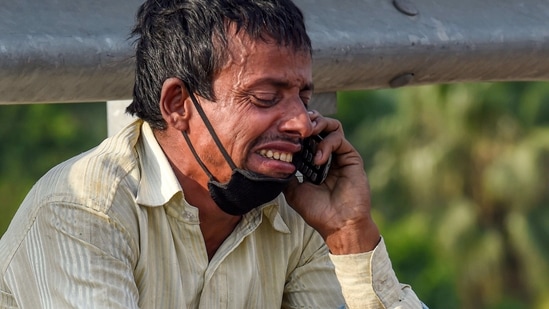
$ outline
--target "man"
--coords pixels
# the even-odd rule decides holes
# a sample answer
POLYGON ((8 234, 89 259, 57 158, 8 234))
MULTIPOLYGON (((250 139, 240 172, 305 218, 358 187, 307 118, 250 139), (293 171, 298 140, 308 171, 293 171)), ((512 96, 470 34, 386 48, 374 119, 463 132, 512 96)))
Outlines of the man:
POLYGON ((410 288, 399 284, 393 272, 380 234, 371 217, 368 185, 360 156, 345 139, 340 123, 307 109, 313 90, 311 67, 311 45, 305 29, 301 12, 288 0, 263 1, 151 0, 140 6, 133 34, 137 37, 136 72, 133 101, 127 111, 141 118, 97 147, 54 168, 41 179, 30 192, 0 243, 1 270, 0 307, 43 308, 302 308, 421 308, 421 304, 410 288), (314 157, 315 164, 324 164, 333 152, 332 166, 324 183, 317 185, 296 180, 292 158, 300 151, 303 138, 321 133, 325 136, 314 157))

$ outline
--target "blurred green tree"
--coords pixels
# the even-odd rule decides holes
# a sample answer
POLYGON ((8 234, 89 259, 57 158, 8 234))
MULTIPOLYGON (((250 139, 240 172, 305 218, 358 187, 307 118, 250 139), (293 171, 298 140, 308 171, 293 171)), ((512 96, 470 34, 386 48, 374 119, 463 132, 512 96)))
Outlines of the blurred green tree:
POLYGON ((73 156, 95 146, 107 135, 105 103, 72 103, 69 104, 0 105, 0 194, 1 198, 0 207, 0 236, 4 233, 11 219, 25 196, 35 182, 52 167, 73 156))
POLYGON ((397 90, 365 91, 340 93, 337 117, 343 122, 347 135, 363 156, 371 183, 375 214, 388 244, 395 268, 404 282, 411 282, 424 300, 436 308, 547 308, 549 301, 546 291, 549 281, 549 256, 546 243, 549 218, 549 209, 542 206, 549 204, 549 122, 549 88, 547 83, 483 83, 414 87, 397 90))

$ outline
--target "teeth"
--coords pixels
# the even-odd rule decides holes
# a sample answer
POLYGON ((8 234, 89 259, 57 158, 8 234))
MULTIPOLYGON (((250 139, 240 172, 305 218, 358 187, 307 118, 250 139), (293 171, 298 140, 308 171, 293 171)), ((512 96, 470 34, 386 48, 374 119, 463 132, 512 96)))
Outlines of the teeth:
POLYGON ((260 151, 260 155, 261 155, 267 158, 278 160, 286 162, 292 162, 293 156, 291 153, 277 152, 278 151, 266 150, 264 149, 260 151))

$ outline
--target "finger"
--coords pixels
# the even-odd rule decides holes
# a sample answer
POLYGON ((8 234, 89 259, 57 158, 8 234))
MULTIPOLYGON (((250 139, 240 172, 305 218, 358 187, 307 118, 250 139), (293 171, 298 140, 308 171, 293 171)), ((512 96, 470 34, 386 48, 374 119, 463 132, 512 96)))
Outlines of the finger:
POLYGON ((343 130, 341 124, 338 120, 331 118, 322 116, 318 111, 314 110, 310 110, 309 115, 314 128, 313 130, 313 134, 318 134, 323 133, 320 135, 324 136, 332 132, 337 131, 343 130))
POLYGON ((338 152, 344 139, 344 135, 341 123, 335 119, 327 117, 323 117, 320 113, 315 110, 310 110, 309 113, 310 118, 313 125, 313 134, 322 136, 324 140, 319 144, 314 159, 315 164, 321 165, 327 162, 331 153, 338 152))
MULTIPOLYGON (((354 148, 348 140, 346 139, 342 130, 338 128, 338 130, 330 132, 329 134, 325 135, 322 141, 318 145, 314 160, 316 164, 322 164, 326 162, 331 154, 342 155, 349 153, 354 151, 354 148)), ((340 127, 336 122, 335 127, 340 127)))

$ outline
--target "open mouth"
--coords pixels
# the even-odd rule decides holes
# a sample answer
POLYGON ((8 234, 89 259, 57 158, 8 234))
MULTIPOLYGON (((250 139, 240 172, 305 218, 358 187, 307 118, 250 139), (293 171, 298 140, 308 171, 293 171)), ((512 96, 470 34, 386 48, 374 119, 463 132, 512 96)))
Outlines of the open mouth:
POLYGON ((290 163, 291 162, 292 162, 293 157, 293 153, 280 152, 271 150, 267 150, 263 149, 258 153, 262 156, 267 158, 281 161, 290 163))

